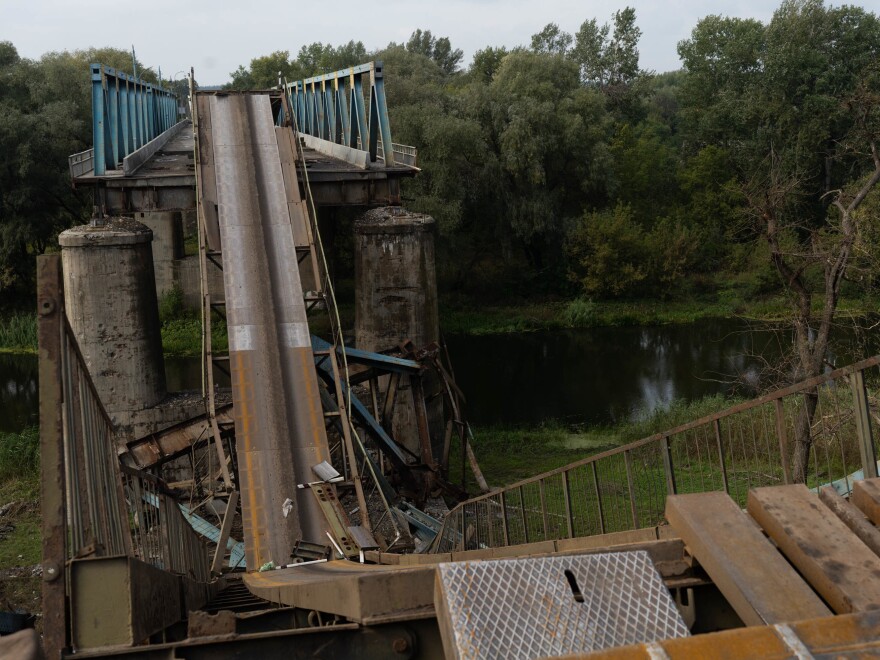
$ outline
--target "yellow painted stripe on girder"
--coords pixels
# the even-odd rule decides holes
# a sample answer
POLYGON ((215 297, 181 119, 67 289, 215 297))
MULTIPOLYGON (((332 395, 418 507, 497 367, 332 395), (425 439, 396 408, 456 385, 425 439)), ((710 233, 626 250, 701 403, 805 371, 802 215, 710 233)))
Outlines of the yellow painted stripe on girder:
POLYGON ((252 451, 252 413, 248 404, 248 397, 249 383, 245 377, 244 361, 242 352, 236 352, 231 355, 235 360, 235 368, 238 390, 241 395, 235 403, 235 410, 242 428, 244 447, 245 471, 247 475, 248 491, 247 495, 252 527, 251 540, 256 561, 254 566, 248 565, 249 570, 258 570, 262 557, 261 538, 261 531, 258 518, 261 507, 257 506, 252 451))

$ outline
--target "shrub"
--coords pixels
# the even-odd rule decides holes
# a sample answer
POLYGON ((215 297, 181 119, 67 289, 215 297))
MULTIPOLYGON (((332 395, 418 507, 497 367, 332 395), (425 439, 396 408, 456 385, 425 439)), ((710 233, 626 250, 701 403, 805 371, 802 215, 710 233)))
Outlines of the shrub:
POLYGON ((11 350, 36 351, 38 342, 37 321, 35 314, 19 313, 4 319, 0 319, 0 348, 11 350))
POLYGON ((563 321, 568 327, 579 328, 591 327, 596 324, 598 316, 596 304, 591 300, 581 297, 568 303, 563 312, 563 321))
POLYGON ((161 321, 164 322, 184 317, 186 313, 184 302, 183 292, 181 288, 178 284, 174 284, 171 288, 163 294, 159 302, 159 313, 161 321))

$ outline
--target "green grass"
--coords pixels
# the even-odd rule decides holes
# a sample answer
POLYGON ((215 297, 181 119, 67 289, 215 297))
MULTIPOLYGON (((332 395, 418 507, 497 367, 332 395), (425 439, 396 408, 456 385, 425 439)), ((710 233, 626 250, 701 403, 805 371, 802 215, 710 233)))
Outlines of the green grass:
MULTIPOLYGON (((499 487, 540 474, 596 454, 677 426, 734 405, 739 401, 718 395, 704 398, 693 402, 675 401, 666 409, 658 410, 635 421, 627 422, 611 427, 567 427, 559 423, 551 422, 531 427, 490 426, 473 428, 474 436, 473 448, 481 469, 491 487, 499 487)), ((454 438, 450 454, 450 476, 453 481, 461 483, 460 444, 454 438)), ((474 494, 479 493, 469 466, 466 470, 468 492, 474 494)))
MULTIPOLYGON (((644 300, 628 301, 592 301, 581 298, 570 301, 523 302, 514 304, 483 306, 465 299, 443 298, 440 309, 441 327, 444 332, 456 334, 485 335, 575 328, 681 324, 691 323, 702 319, 739 317, 764 321, 779 321, 790 317, 790 309, 785 299, 780 296, 761 299, 743 299, 736 293, 723 292, 710 298, 679 301, 644 300)), ((842 300, 837 311, 860 315, 876 313, 878 302, 869 298, 842 300)), ((817 312, 821 301, 817 295, 815 302, 817 312)))
POLYGON ((36 479, 39 471, 39 429, 35 427, 29 427, 18 433, 0 433, 0 483, 14 479, 36 479))
POLYGON ((36 315, 32 313, 18 313, 0 319, 0 352, 17 353, 36 353, 38 341, 36 315))
MULTIPOLYGON (((201 355, 202 346, 201 341, 201 322, 199 318, 185 317, 162 322, 161 328, 163 349, 166 356, 178 356, 189 357, 201 355)), ((220 353, 228 351, 228 338, 225 325, 221 320, 212 324, 212 347, 214 352, 220 353)))
MULTIPOLYGON (((465 506, 465 514, 451 518, 450 529, 469 528, 470 544, 497 545, 505 532, 512 543, 613 532, 662 524, 668 486, 667 457, 678 494, 725 490, 725 478, 729 495, 742 507, 751 488, 784 484, 784 469, 776 428, 776 407, 771 403, 740 410, 722 418, 716 426, 710 422, 668 436, 669 455, 657 435, 735 405, 741 401, 716 396, 690 403, 679 402, 636 421, 605 429, 569 429, 548 424, 537 429, 477 429, 474 449, 491 487, 527 482, 506 490, 503 501, 499 493, 465 506), (615 447, 654 436, 654 440, 620 452, 569 469, 565 475, 555 474, 536 481, 529 479, 615 447), (506 503, 507 518, 501 517, 502 502, 506 503)), ((812 447, 806 485, 812 489, 853 473, 860 465, 851 391, 840 383, 818 389, 818 406, 812 420, 812 447)), ((796 422, 803 410, 804 396, 787 396, 782 403, 784 436, 791 450, 796 422)), ((453 448, 451 479, 461 483, 460 450, 453 448)), ((466 474, 468 492, 478 494, 473 476, 466 474)), ((876 398, 876 382, 869 385, 870 399, 876 398)))
POLYGON ((3 534, 4 538, 0 543, 0 569, 18 566, 29 566, 39 563, 41 555, 41 545, 39 503, 39 430, 31 426, 18 433, 0 433, 0 507, 13 503, 11 510, 0 519, 0 526, 9 524, 15 528, 11 531, 3 534))

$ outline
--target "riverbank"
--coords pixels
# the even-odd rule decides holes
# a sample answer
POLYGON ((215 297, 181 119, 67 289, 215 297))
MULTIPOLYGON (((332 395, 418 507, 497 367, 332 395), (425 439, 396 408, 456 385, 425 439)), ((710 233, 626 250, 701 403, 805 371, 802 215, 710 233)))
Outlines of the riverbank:
POLYGON ((17 433, 0 433, 0 602, 5 610, 19 610, 38 614, 41 609, 41 580, 40 576, 41 544, 39 497, 39 432, 34 426, 17 433))
MULTIPOLYGON (((492 305, 483 305, 472 299, 445 295, 440 301, 440 320, 442 333, 474 336, 571 329, 686 324, 707 319, 729 319, 738 318, 763 322, 783 321, 791 314, 786 300, 781 296, 750 300, 734 297, 717 296, 712 298, 675 301, 644 300, 594 302, 587 299, 530 301, 492 305)), ((192 357, 202 355, 201 319, 196 313, 183 311, 181 307, 172 305, 173 314, 163 309, 161 329, 163 348, 167 356, 192 357)), ((19 312, 0 319, 0 353, 37 353, 37 327, 35 314, 19 312)), ((838 320, 847 316, 860 317, 876 313, 880 307, 880 299, 866 298, 842 298, 837 311, 838 320)), ((215 351, 225 351, 228 343, 224 324, 219 319, 212 329, 212 343, 215 351)), ((311 331, 317 334, 328 334, 329 320, 325 311, 315 311, 310 316, 311 331)), ((354 304, 343 302, 338 305, 343 328, 351 328, 354 324, 354 304)), ((814 300, 816 311, 820 309, 821 299, 814 300)))
MULTIPOLYGON (((445 299, 440 303, 441 329, 446 333, 472 335, 483 335, 538 331, 607 327, 648 326, 691 323, 706 319, 727 319, 738 318, 766 322, 782 321, 790 317, 790 307, 782 296, 751 300, 719 297, 673 301, 645 300, 596 302, 588 300, 528 302, 513 304, 479 306, 465 299, 445 299)), ((838 316, 849 315, 862 316, 876 313, 880 305, 880 300, 868 298, 841 299, 838 309, 838 316)), ((814 300, 814 307, 817 312, 821 309, 821 300, 814 300)))
MULTIPOLYGON (((735 405, 740 400, 721 396, 710 396, 693 402, 675 401, 667 407, 631 421, 605 427, 566 426, 555 421, 533 426, 492 426, 474 427, 474 451, 481 469, 490 487, 498 487, 516 482, 669 429, 735 405)), ((450 479, 461 484, 460 448, 454 441, 450 455, 450 479)), ((480 493, 469 467, 466 471, 466 487, 472 495, 480 493)))

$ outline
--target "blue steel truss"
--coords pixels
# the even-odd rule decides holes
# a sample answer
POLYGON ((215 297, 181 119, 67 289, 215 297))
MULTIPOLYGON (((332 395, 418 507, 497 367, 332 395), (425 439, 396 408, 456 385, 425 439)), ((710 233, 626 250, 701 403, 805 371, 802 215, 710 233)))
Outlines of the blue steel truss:
POLYGON ((105 175, 108 169, 119 169, 125 157, 142 147, 175 124, 177 119, 178 106, 176 97, 170 91, 101 64, 91 64, 94 162, 94 175, 105 175))
POLYGON ((371 163, 383 159, 386 166, 396 165, 386 103, 382 61, 376 61, 286 84, 285 89, 295 118, 298 131, 331 142, 369 153, 371 163), (365 86, 369 93, 366 99, 364 93, 365 86))

